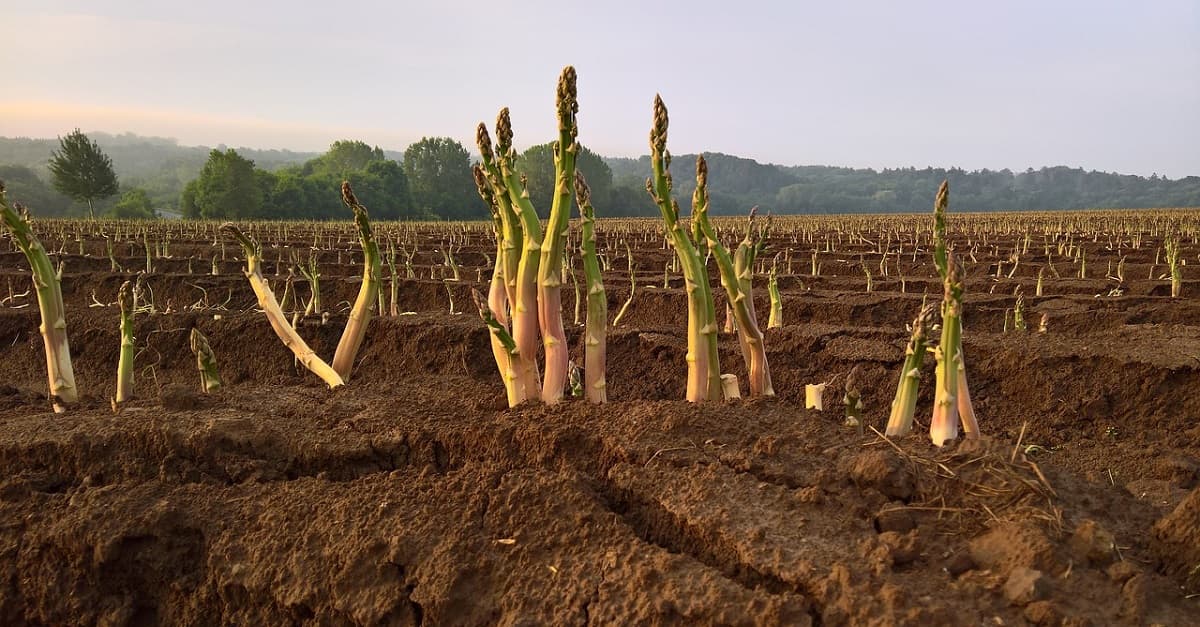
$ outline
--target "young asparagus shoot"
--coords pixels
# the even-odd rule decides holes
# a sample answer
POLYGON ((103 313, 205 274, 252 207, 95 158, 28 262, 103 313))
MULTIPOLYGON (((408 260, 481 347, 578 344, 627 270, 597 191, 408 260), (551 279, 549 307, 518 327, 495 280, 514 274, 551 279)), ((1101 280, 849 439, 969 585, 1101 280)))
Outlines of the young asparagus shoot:
POLYGON ((843 401, 845 408, 845 425, 856 429, 857 435, 861 437, 864 433, 862 414, 864 407, 861 391, 861 383, 862 377, 860 366, 856 364, 847 376, 843 401))
POLYGON ((707 246, 716 259, 722 284, 736 320, 739 340, 743 345, 743 353, 745 358, 751 396, 774 396, 762 333, 748 305, 749 295, 743 292, 734 262, 725 246, 720 242, 708 216, 707 165, 701 154, 697 158, 697 186, 693 196, 693 213, 699 230, 707 242, 707 246))
POLYGON ((630 290, 627 298, 612 321, 612 326, 616 327, 619 323, 633 302, 637 286, 637 283, 632 252, 627 239, 625 241, 626 258, 628 263, 628 271, 630 279, 630 290))
POLYGON ((664 223, 664 229, 679 261, 684 280, 688 306, 688 347, 686 359, 688 365, 686 399, 694 403, 722 397, 719 364, 710 362, 709 339, 716 340, 716 314, 711 292, 705 293, 699 277, 703 269, 702 260, 694 243, 679 221, 679 205, 671 198, 672 184, 669 172, 670 156, 666 146, 669 122, 667 109, 661 98, 656 94, 652 129, 650 135, 651 161, 653 176, 646 181, 647 190, 660 210, 664 223), (715 390, 710 384, 716 381, 715 390))
MULTIPOLYGON (((734 255, 734 267, 738 282, 739 290, 743 296, 750 318, 757 325, 757 318, 753 295, 753 285, 754 267, 757 256, 764 248, 764 242, 761 231, 755 232, 755 220, 757 213, 757 206, 750 209, 743 239, 738 245, 734 255)), ((739 344, 743 354, 744 361, 750 361, 750 348, 746 335, 738 331, 739 344)))
POLYGON ((942 306, 942 341, 938 348, 938 381, 935 399, 934 418, 938 417, 940 411, 944 420, 938 424, 931 423, 931 437, 936 445, 941 446, 937 438, 952 439, 957 436, 957 427, 960 420, 967 439, 979 438, 979 428, 970 395, 965 372, 965 360, 962 345, 962 297, 966 275, 962 266, 953 264, 946 243, 946 214, 948 207, 949 186, 947 181, 942 182, 935 200, 935 264, 944 283, 945 295, 942 306), (939 404, 939 399, 955 404, 953 413, 939 404), (949 366, 943 371, 943 362, 949 366))
POLYGON ((133 379, 133 365, 135 354, 135 343, 133 321, 134 304, 133 297, 133 283, 127 279, 119 288, 117 301, 120 311, 119 333, 121 338, 117 374, 117 384, 114 402, 119 405, 127 400, 132 396, 133 379))
POLYGON ((935 200, 934 251, 934 262, 940 278, 945 281, 947 273, 947 258, 948 254, 946 242, 946 213, 948 206, 948 197, 949 191, 948 180, 944 180, 939 187, 935 200))
POLYGON ((550 212, 542 245, 537 277, 538 283, 538 316, 545 353, 545 367, 541 397, 546 404, 561 402, 567 384, 569 353, 562 317, 561 272, 566 239, 569 231, 569 219, 575 172, 575 162, 578 149, 576 115, 578 108, 575 68, 567 66, 560 75, 556 96, 558 127, 558 139, 553 145, 553 157, 555 168, 555 185, 550 212))
MULTIPOLYGON (((398 294, 398 276, 396 266, 396 250, 393 243, 389 241, 387 261, 389 269, 390 279, 389 286, 390 290, 389 317, 396 317, 399 315, 398 294)), ((381 310, 378 315, 384 315, 381 310)), ((291 281, 291 277, 289 275, 289 285, 291 281)))
POLYGON ((1171 284, 1171 297, 1176 298, 1180 297, 1182 284, 1182 273, 1179 261, 1179 252, 1180 241, 1178 235, 1168 235, 1164 241, 1164 247, 1166 255, 1166 260, 1169 268, 1171 284))
POLYGON ((0 217, 12 234, 13 241, 26 257, 32 271, 33 283, 37 296, 41 320, 40 328, 46 357, 50 399, 55 413, 62 413, 79 398, 73 371, 65 319, 65 310, 61 287, 61 267, 56 270, 45 249, 33 232, 28 211, 16 202, 11 208, 7 201, 4 185, 0 181, 0 217))
POLYGON ((768 291, 770 303, 770 310, 768 320, 768 328, 778 328, 783 326, 783 319, 782 300, 778 285, 778 276, 777 272, 778 260, 781 253, 777 253, 773 259, 768 278, 768 291))
POLYGON ((287 320, 274 295, 262 275, 260 250, 257 243, 232 223, 225 223, 219 228, 223 233, 237 241, 241 245, 246 261, 245 275, 249 281, 258 301, 275 333, 292 352, 300 363, 320 378, 331 388, 345 384, 343 378, 311 349, 287 320))
POLYGON ((886 428, 886 435, 890 437, 902 437, 910 432, 915 413, 922 367, 926 350, 927 333, 932 326, 935 308, 932 304, 924 305, 912 324, 911 336, 906 348, 905 359, 900 376, 896 395, 891 406, 891 412, 886 428))
POLYGON ((1027 324, 1025 318, 1025 308, 1024 297, 1022 293, 1018 293, 1013 310, 1013 329, 1018 332, 1023 332, 1027 331, 1027 324))
POLYGON ((349 380, 355 358, 365 336, 372 313, 371 308, 378 300, 382 262, 377 243, 373 236, 366 209, 357 199, 348 181, 343 183, 341 189, 343 202, 353 212, 361 246, 364 254, 364 271, 359 293, 349 315, 348 321, 338 344, 331 366, 345 382, 349 380))
POLYGON ((515 346, 511 345, 507 315, 508 301, 504 277, 505 259, 512 252, 505 249, 504 230, 500 203, 482 165, 476 165, 473 169, 477 190, 493 216, 493 231, 497 241, 497 256, 486 302, 477 296, 477 292, 473 291, 472 295, 483 319, 488 324, 493 356, 505 385, 509 406, 514 407, 527 398, 520 386, 513 367, 515 346), (502 338, 499 332, 493 329, 494 324, 507 340, 507 344, 502 338), (488 311, 484 312, 481 307, 486 307, 488 311))
POLYGON ((587 296, 587 315, 584 332, 585 344, 584 375, 584 387, 587 400, 594 403, 603 403, 607 401, 606 390, 606 357, 607 299, 596 249, 595 224, 594 210, 591 204, 590 190, 582 173, 575 172, 576 197, 581 217, 581 245, 587 296))
POLYGON ((498 321, 494 315, 489 304, 479 292, 473 288, 472 295, 480 316, 488 328, 494 346, 499 348, 500 352, 496 353, 497 365, 500 370, 505 387, 509 407, 516 407, 527 398, 521 394, 519 377, 514 367, 517 359, 517 345, 505 325, 498 321))
POLYGON ((959 413, 958 408, 960 353, 960 324, 963 278, 961 268, 955 261, 953 253, 948 253, 943 301, 941 306, 942 324, 941 340, 935 351, 937 363, 934 408, 930 426, 930 437, 935 446, 942 446, 945 442, 956 438, 958 434, 959 413))
POLYGON ((517 347, 517 356, 514 364, 523 392, 531 396, 542 389, 536 358, 539 328, 538 313, 538 271, 543 235, 540 222, 519 174, 515 170, 516 153, 512 143, 513 134, 509 109, 503 108, 497 119, 497 143, 494 158, 491 152, 491 143, 483 126, 478 128, 477 139, 485 168, 494 169, 496 178, 503 184, 503 190, 521 224, 523 240, 514 289, 515 300, 511 300, 512 320, 512 335, 517 347))
POLYGON ((223 384, 218 372, 216 358, 205 336, 196 328, 192 328, 189 337, 189 345, 197 361, 197 367, 200 374, 202 390, 206 393, 219 389, 223 384))

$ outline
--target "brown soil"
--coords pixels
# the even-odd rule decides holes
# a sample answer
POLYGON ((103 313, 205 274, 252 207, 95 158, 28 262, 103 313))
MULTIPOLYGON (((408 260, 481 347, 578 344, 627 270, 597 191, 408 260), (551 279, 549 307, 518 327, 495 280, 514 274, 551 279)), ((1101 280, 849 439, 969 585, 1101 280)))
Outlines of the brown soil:
MULTIPOLYGON (((1038 264, 1022 262, 1013 278, 995 279, 982 253, 971 275, 966 312, 968 372, 985 439, 934 450, 919 433, 895 442, 843 428, 838 411, 803 410, 803 384, 827 381, 860 366, 868 424, 881 428, 894 393, 906 332, 924 291, 938 292, 927 263, 904 264, 905 293, 894 276, 879 276, 868 294, 857 251, 822 255, 822 276, 809 276, 807 251, 781 279, 787 325, 765 336, 778 398, 694 405, 683 402, 685 301, 677 282, 661 287, 666 253, 652 240, 639 249, 639 293, 625 320, 609 337, 609 404, 507 407, 482 324, 474 315, 451 315, 432 246, 416 258, 419 278, 401 280, 399 308, 414 314, 373 320, 351 384, 332 392, 297 367, 258 311, 231 248, 218 276, 210 276, 212 242, 180 240, 147 277, 161 313, 137 317, 136 399, 115 415, 110 408, 118 346, 115 308, 87 305, 112 302, 125 273, 110 273, 102 239, 85 242, 89 256, 65 255, 68 327, 82 401, 66 415, 49 413, 36 305, 0 308, 0 622, 7 624, 945 624, 1198 624, 1200 581, 1200 362, 1200 284, 1188 282, 1182 299, 1165 298, 1160 280, 1126 281, 1124 295, 1109 297, 1107 279, 1046 279, 1044 297, 1032 297, 1038 264), (202 395, 186 335, 195 325, 209 337, 227 387, 202 395), (1017 284, 1024 285, 1031 326, 1047 313, 1048 333, 1001 333, 1017 284)), ((349 238, 342 263, 323 250, 323 292, 330 319, 305 319, 300 330, 320 355, 331 355, 357 288, 349 238)), ((483 237, 458 255, 465 280, 450 285, 457 310, 470 309, 469 290, 491 250, 483 237)), ((0 251, 0 279, 22 293, 30 283, 20 255, 0 251)), ((616 270, 606 275, 612 312, 626 300, 629 279, 616 270)), ((744 376, 737 341, 722 335, 723 369, 744 376)), ((1154 257, 1143 249, 1128 253, 1128 276, 1146 277, 1154 257)), ((117 253, 124 268, 145 267, 133 243, 117 253)), ((1104 268, 1102 239, 1088 248, 1088 265, 1104 268)), ((924 384, 918 422, 929 414, 931 385, 924 384)), ((568 332, 581 357, 579 328, 568 332)))

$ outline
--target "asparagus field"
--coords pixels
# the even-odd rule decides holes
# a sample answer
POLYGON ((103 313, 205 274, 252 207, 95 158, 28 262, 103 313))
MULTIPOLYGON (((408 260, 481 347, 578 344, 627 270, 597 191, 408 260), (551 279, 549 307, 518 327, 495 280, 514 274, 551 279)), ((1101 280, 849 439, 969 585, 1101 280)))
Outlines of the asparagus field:
POLYGON ((967 616, 998 624, 1187 624, 1200 614, 1200 395, 1200 299, 1186 262, 1200 263, 1200 213, 1185 210, 983 215, 954 214, 943 217, 962 291, 959 359, 969 380, 977 431, 935 447, 927 434, 938 391, 934 353, 911 366, 912 323, 926 303, 926 345, 940 347, 942 292, 933 215, 712 219, 706 277, 715 303, 719 368, 746 398, 689 403, 689 314, 685 275, 657 220, 600 220, 567 228, 559 299, 572 380, 586 361, 590 287, 577 254, 584 226, 591 230, 605 298, 606 398, 594 399, 569 380, 554 404, 530 399, 513 407, 472 291, 487 292, 499 260, 495 225, 485 223, 378 223, 370 225, 379 263, 364 272, 364 241, 354 223, 246 223, 236 229, 255 246, 242 246, 216 222, 33 221, 31 230, 60 274, 75 401, 49 400, 38 291, 16 237, 0 242, 0 542, 4 565, 0 617, 5 623, 221 623, 490 624, 497 623, 958 624, 967 616), (747 267, 773 396, 753 391, 715 248, 752 238, 758 251, 747 267), (247 274, 247 251, 281 315, 317 361, 332 359, 357 302, 369 313, 353 369, 318 377, 302 365, 305 353, 280 341, 247 274), (889 437, 898 382, 918 379, 909 435, 889 437), (806 408, 806 385, 822 385, 822 410, 806 408))

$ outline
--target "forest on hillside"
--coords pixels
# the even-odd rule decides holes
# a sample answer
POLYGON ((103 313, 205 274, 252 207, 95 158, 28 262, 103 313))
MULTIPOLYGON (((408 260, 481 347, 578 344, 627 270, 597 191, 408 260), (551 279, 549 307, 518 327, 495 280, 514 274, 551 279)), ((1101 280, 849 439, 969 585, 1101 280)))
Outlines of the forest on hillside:
MULTIPOLYGON (((348 178, 381 219, 483 219, 488 213, 475 192, 470 167, 476 158, 474 151, 451 138, 425 138, 401 151, 389 151, 354 140, 336 141, 326 153, 180 145, 172 139, 125 134, 88 133, 111 159, 122 192, 140 194, 156 212, 171 211, 193 218, 329 219, 346 217, 339 201, 338 182, 348 178)), ((1200 206, 1200 175, 1174 179, 1093 171, 1061 166, 1020 171, 925 168, 870 169, 827 166, 781 166, 721 153, 707 153, 713 214, 740 214, 755 205, 778 214, 926 211, 939 182, 948 178, 954 188, 956 211, 981 211, 1200 206)), ((6 182, 10 195, 45 216, 82 216, 87 208, 55 190, 47 163, 58 145, 57 139, 0 138, 0 179, 6 182)), ((650 170, 649 158, 607 158, 585 149, 579 166, 591 184, 598 213, 609 216, 655 216, 657 210, 644 191, 644 180, 650 170)), ((520 155, 519 164, 529 176, 529 191, 540 211, 546 211, 554 174, 549 143, 530 147, 520 155)), ((694 155, 675 155, 672 160, 676 196, 684 201, 691 196, 694 155)), ((123 195, 119 194, 96 204, 99 213, 111 212, 123 195)))

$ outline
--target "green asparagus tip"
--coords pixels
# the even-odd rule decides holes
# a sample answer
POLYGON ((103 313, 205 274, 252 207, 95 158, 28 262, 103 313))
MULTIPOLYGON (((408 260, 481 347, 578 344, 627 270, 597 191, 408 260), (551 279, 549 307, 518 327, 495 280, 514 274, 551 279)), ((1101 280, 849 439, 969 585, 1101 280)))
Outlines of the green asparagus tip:
POLYGON ((494 198, 493 192, 484 172, 483 168, 480 164, 476 164, 472 167, 472 171, 477 190, 482 199, 490 205, 494 198))
POLYGON ((499 112, 496 124, 497 144, 497 150, 499 154, 507 156, 511 149, 513 134, 509 109, 505 107, 499 112))
POLYGON ((590 189, 583 174, 578 170, 575 171, 575 189, 577 198, 577 202, 581 207, 589 203, 590 203, 590 189))
POLYGON ((650 136, 650 143, 652 154, 661 154, 665 153, 666 149, 668 126, 669 122, 667 109, 660 95, 656 94, 654 104, 653 124, 650 136))
POLYGON ((707 185, 707 178, 708 172, 706 162, 702 155, 697 155, 696 172, 698 188, 707 185))
POLYGON ((478 148, 484 161, 488 162, 494 157, 491 140, 485 123, 480 122, 477 127, 477 132, 476 139, 478 148))
POLYGON ((480 315, 485 321, 489 318, 490 310, 484 297, 478 289, 472 287, 472 299, 479 311, 480 315))
POLYGON ((566 130, 574 127, 574 116, 578 111, 577 88, 577 78, 576 71, 573 66, 566 66, 562 71, 558 82, 556 99, 560 130, 566 130))
POLYGON ((236 240, 249 255, 257 253, 258 245, 254 240, 244 233, 232 222, 227 222, 221 225, 220 230, 236 240))
POLYGON ((947 251, 947 278, 945 282, 945 297, 948 299, 957 300, 962 293, 965 279, 965 269, 958 263, 952 251, 947 251))
POLYGON ((132 282, 126 279, 120 287, 118 293, 118 302, 120 309, 123 313, 130 311, 133 307, 132 291, 133 287, 132 282))
POLYGON ((847 376, 845 383, 845 390, 847 395, 851 395, 857 398, 861 395, 860 391, 862 387, 861 382, 864 375, 861 373, 861 364, 855 364, 847 376))
POLYGON ((343 181, 341 187, 342 200, 347 207, 353 208, 359 204, 349 182, 347 181, 343 181))
POLYGON ((944 212, 948 205, 948 199, 949 189, 948 180, 943 180, 938 190, 935 202, 935 211, 944 212))
POLYGON ((936 309, 933 304, 923 304, 921 309, 918 314, 913 323, 913 336, 919 338, 923 341, 926 336, 928 330, 933 323, 936 309))

